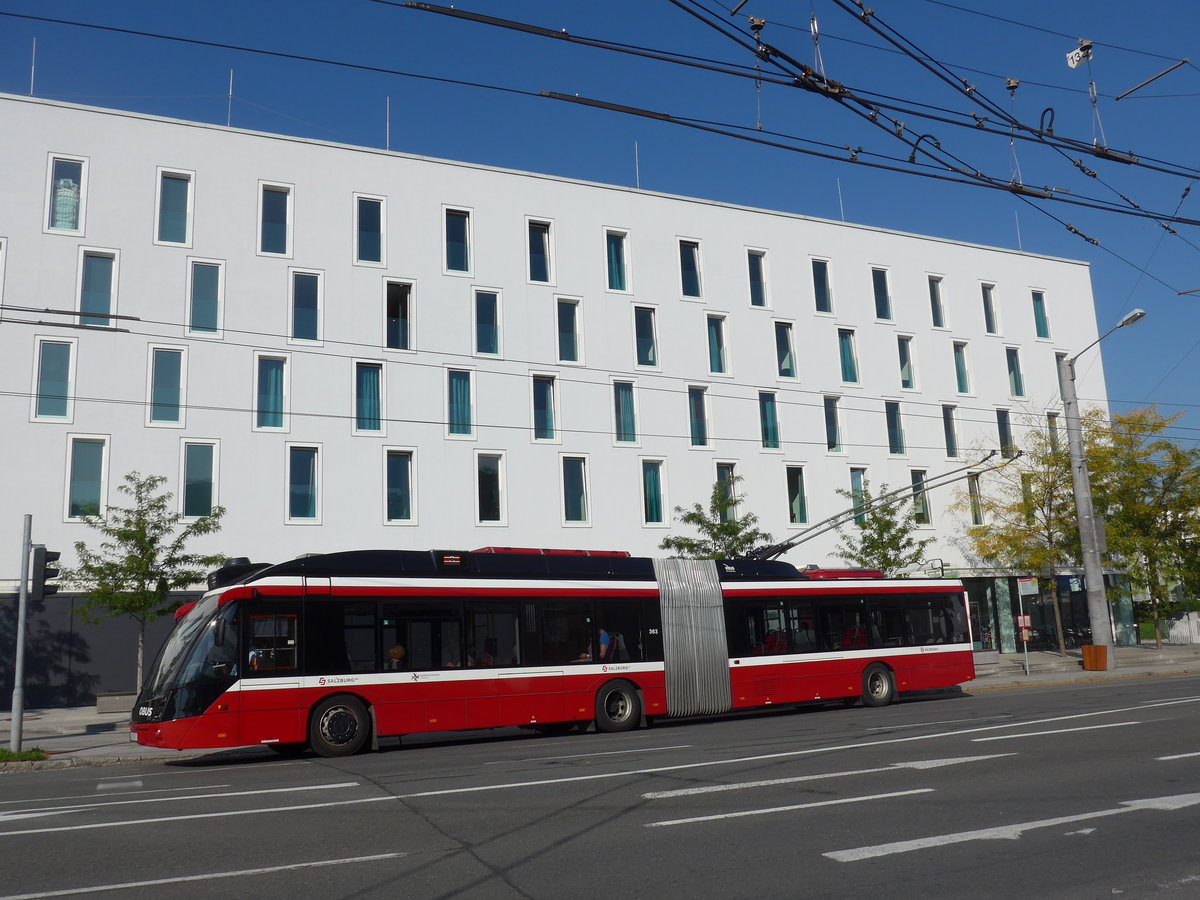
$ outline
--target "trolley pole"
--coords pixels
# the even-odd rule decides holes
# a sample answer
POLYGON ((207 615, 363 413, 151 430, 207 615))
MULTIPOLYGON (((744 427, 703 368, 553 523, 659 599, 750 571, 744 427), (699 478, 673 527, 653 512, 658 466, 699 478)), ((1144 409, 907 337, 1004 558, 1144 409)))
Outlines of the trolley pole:
POLYGON ((30 557, 31 553, 32 514, 25 514, 24 518, 19 588, 18 593, 18 613, 12 703, 10 741, 10 750, 14 753, 20 753, 22 747, 24 700, 23 691, 24 669, 24 652, 26 625, 30 557))

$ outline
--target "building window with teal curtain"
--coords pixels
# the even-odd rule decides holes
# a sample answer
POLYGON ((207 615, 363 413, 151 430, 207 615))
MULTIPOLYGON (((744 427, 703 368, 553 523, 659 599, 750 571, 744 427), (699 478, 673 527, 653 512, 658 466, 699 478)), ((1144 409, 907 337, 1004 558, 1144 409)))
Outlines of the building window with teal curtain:
POLYGON ((1046 308, 1044 293, 1040 291, 1032 291, 1032 301, 1036 336, 1040 339, 1050 339, 1050 330, 1046 308))
POLYGON ((858 383, 858 372, 853 330, 845 329, 838 329, 839 357, 841 373, 841 380, 845 383, 858 383))
POLYGON ((751 306, 763 307, 767 306, 767 289, 765 267, 765 251, 748 251, 748 271, 750 300, 751 306))
POLYGON ((554 441, 557 437, 555 421, 556 417, 555 408, 555 376, 534 376, 532 380, 533 406, 533 439, 540 441, 554 441))
POLYGON ((317 520, 319 516, 318 475, 318 448, 307 446, 290 446, 288 450, 289 456, 289 484, 288 519, 294 521, 317 520))
POLYGON ((898 351, 901 389, 915 389, 916 383, 912 349, 912 338, 903 336, 898 338, 898 351))
POLYGON ((504 520, 503 472, 503 456, 499 454, 478 454, 476 458, 477 474, 477 507, 479 524, 501 524, 504 520))
POLYGON ((840 419, 837 397, 825 396, 824 401, 824 414, 827 445, 827 450, 831 452, 842 452, 842 446, 840 428, 840 419))
MULTIPOLYGON (((716 468, 717 481, 721 486, 721 496, 727 500, 735 500, 736 465, 732 463, 717 463, 716 468)), ((732 502, 721 511, 720 521, 729 522, 737 517, 736 504, 732 502)))
POLYGON ((72 519, 101 514, 103 508, 103 496, 106 443, 104 439, 86 438, 73 438, 71 442, 71 453, 67 499, 67 518, 72 519))
POLYGON ((385 346, 389 349, 412 350, 411 339, 412 313, 411 302, 411 284, 389 281, 386 285, 385 310, 385 346))
POLYGON ((953 352, 956 378, 957 390, 959 394, 970 394, 970 381, 967 360, 967 344, 955 342, 953 346, 953 352))
POLYGON ((264 254, 281 255, 290 255, 290 241, 289 228, 291 191, 289 187, 263 185, 261 189, 261 212, 259 252, 264 254))
POLYGON ((634 389, 633 383, 618 381, 613 383, 614 421, 615 441, 625 443, 637 442, 634 389))
POLYGON ((565 523, 583 524, 588 522, 588 508, 586 466, 586 459, 581 457, 563 457, 563 499, 564 519, 565 523))
POLYGON ((261 429, 279 429, 284 427, 286 395, 286 358, 264 357, 257 358, 257 373, 255 427, 261 429))
POLYGON ((151 352, 150 404, 149 419, 150 423, 167 424, 178 424, 182 423, 181 408, 181 399, 183 384, 183 351, 171 349, 156 349, 151 352))
POLYGON ((543 283, 549 283, 552 279, 550 232, 550 223, 545 222, 530 221, 528 225, 529 257, 529 281, 543 283))
POLYGON ((389 450, 386 454, 386 521, 390 523, 395 522, 410 522, 413 518, 412 471, 413 455, 411 451, 389 450))
POLYGON ((355 237, 356 261, 363 263, 383 263, 383 201, 375 198, 356 197, 356 228, 355 237))
POLYGON ((47 226, 49 230, 57 231, 78 232, 82 231, 82 210, 84 202, 84 162, 80 160, 54 158, 51 163, 48 219, 47 226))
POLYGON ((311 273, 292 272, 292 312, 290 336, 292 340, 315 341, 320 340, 320 298, 321 288, 319 275, 311 273))
POLYGON ((866 469, 860 468, 850 468, 852 508, 854 512, 854 523, 861 526, 865 523, 865 494, 867 486, 866 469))
POLYGON ((911 485, 913 500, 913 519, 916 525, 931 525, 932 521, 928 497, 925 486, 927 472, 923 470, 911 470, 911 485))
POLYGON ((40 341, 38 345, 38 364, 34 414, 35 418, 64 420, 69 418, 71 413, 71 370, 72 342, 40 341))
POLYGON ((892 320, 892 315, 887 270, 875 268, 872 272, 872 280, 876 318, 882 320, 892 320))
POLYGON ((804 469, 799 466, 786 466, 786 478, 788 498, 789 524, 803 524, 808 521, 804 480, 804 469))
POLYGON ((957 458, 959 454, 956 429, 955 412, 955 406, 942 405, 942 415, 944 435, 946 454, 948 458, 957 458))
POLYGON ((644 524, 650 525, 665 524, 665 519, 662 472, 663 468, 663 460, 642 460, 642 471, 643 519, 644 524))
POLYGON ((609 231, 606 234, 606 249, 607 279, 608 289, 612 291, 626 291, 628 282, 626 264, 626 242, 627 236, 625 232, 609 231))
POLYGON ((558 361, 563 362, 581 362, 578 315, 578 301, 559 299, 557 303, 557 329, 558 361))
POLYGON ((80 286, 79 325, 107 327, 111 324, 110 316, 113 312, 114 272, 116 259, 114 255, 85 252, 83 258, 82 277, 80 286))
POLYGON ((485 291, 475 291, 475 352, 480 355, 498 355, 500 351, 499 297, 495 292, 485 291))
POLYGON ((928 281, 932 327, 941 328, 945 327, 944 309, 941 291, 942 281, 940 277, 929 276, 928 281))
POLYGON ((774 327, 777 358, 777 370, 780 378, 796 378, 796 366, 793 345, 792 328, 790 324, 776 322, 774 327))
POLYGON ((220 322, 221 279, 223 263, 192 262, 190 268, 190 301, 188 330, 193 334, 213 335, 218 333, 220 322))
POLYGON ((382 404, 381 399, 383 366, 377 363, 355 362, 355 432, 378 433, 382 431, 382 404))
POLYGON ((448 370, 448 434, 453 435, 473 435, 474 429, 471 390, 472 372, 460 370, 448 370))
POLYGON ((899 402, 885 400, 885 414, 888 436, 889 452, 894 455, 903 455, 906 450, 899 402))
POLYGON ((727 363, 724 328, 725 320, 722 316, 707 316, 707 322, 708 344, 710 372, 714 374, 727 374, 727 363))
POLYGON ((445 214, 445 237, 446 271, 469 273, 471 260, 470 245, 470 213, 463 210, 446 209, 445 214))
POLYGON ((705 447, 709 444, 706 402, 706 389, 699 387, 689 387, 688 394, 690 434, 690 442, 692 447, 705 447))
POLYGON ((760 429, 761 443, 764 449, 780 449, 780 442, 778 420, 775 394, 770 392, 759 392, 760 429))
POLYGON ((812 268, 815 304, 816 311, 822 313, 832 313, 832 295, 829 274, 829 266, 827 261, 815 259, 812 262, 812 268))
POLYGON ((1019 356, 1019 351, 1015 348, 1006 348, 1006 357, 1010 394, 1013 398, 1023 398, 1025 394, 1019 356))
POLYGON ((211 443, 190 443, 184 443, 184 483, 182 503, 182 514, 189 519, 209 515, 216 504, 215 477, 215 468, 216 446, 211 443))
POLYGON ((1017 451, 1013 441, 1009 410, 996 410, 998 437, 1001 453, 1004 458, 1015 458, 1017 451))
POLYGON ((681 284, 682 296, 690 298, 698 298, 702 296, 699 252, 699 243, 694 241, 679 241, 681 276, 681 284))
POLYGON ((636 352, 637 366, 642 367, 657 367, 658 363, 656 342, 655 309, 645 307, 635 307, 634 314, 636 352))
POLYGON ((994 285, 985 284, 981 286, 982 302, 985 330, 989 334, 994 334, 998 333, 998 325, 994 301, 994 285))
POLYGON ((189 221, 191 179, 188 174, 163 172, 160 176, 157 239, 158 243, 190 244, 189 221))

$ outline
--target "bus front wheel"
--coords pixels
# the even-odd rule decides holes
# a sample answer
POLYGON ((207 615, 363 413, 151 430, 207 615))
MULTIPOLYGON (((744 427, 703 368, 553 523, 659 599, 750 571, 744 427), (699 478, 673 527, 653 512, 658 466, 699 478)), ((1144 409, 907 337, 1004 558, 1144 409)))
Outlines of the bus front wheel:
POLYGON ((888 705, 893 701, 895 694, 895 687, 891 672, 887 667, 881 664, 876 663, 869 666, 865 671, 863 677, 862 700, 865 707, 882 707, 888 705))
POLYGON ((595 719, 597 731, 610 733, 630 731, 636 727, 641 718, 641 701, 636 686, 626 681, 614 681, 603 686, 597 693, 595 707, 595 719))
POLYGON ((370 731, 370 722, 366 709, 358 699, 350 696, 338 696, 325 699, 314 708, 310 719, 309 734, 309 743, 317 754, 324 757, 337 757, 348 756, 358 752, 368 740, 370 731))

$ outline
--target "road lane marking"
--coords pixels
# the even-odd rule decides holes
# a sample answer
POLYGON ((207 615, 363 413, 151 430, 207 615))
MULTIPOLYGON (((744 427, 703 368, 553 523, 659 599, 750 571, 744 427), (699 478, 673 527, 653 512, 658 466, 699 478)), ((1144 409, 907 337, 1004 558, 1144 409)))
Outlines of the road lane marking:
POLYGON ((1012 718, 1011 714, 999 714, 994 716, 978 717, 970 717, 948 720, 942 720, 930 722, 908 723, 903 724, 872 726, 864 730, 868 731, 889 730, 896 729, 922 727, 935 725, 954 724, 965 722, 979 722, 1002 718, 1012 718))
POLYGON ((1171 761, 1179 759, 1190 758, 1200 756, 1200 752, 1191 752, 1187 753, 1156 757, 1156 761, 1171 761))
POLYGON ((116 782, 102 782, 96 785, 95 791, 117 791, 138 789, 143 787, 143 781, 139 779, 116 782))
POLYGON ((1173 811, 1200 804, 1200 793, 1185 794, 1122 802, 1115 808, 1074 815, 928 837, 823 853, 825 857, 841 862, 850 862, 980 840, 1017 840, 1027 831, 1108 817, 1138 810, 1173 811))
POLYGON ((762 815, 876 800, 933 792, 931 788, 911 790, 814 802, 762 809, 750 810, 646 823, 644 827, 664 827, 762 815))
POLYGON ((1109 728, 1122 727, 1130 725, 1139 725, 1144 723, 1137 721, 1130 722, 1108 723, 1073 728, 1021 733, 1019 734, 973 738, 971 742, 981 742, 1027 738, 1029 737, 1062 734, 1109 728))
MULTIPOLYGON (((95 793, 81 795, 68 795, 52 797, 44 797, 9 800, 0 800, 0 805, 10 805, 24 803, 43 803, 72 800, 86 800, 95 798, 95 793)), ((231 784, 213 784, 207 785, 162 789, 148 789, 126 792, 130 795, 204 790, 211 790, 231 787, 231 784)), ((110 794, 106 796, 120 796, 120 794, 110 794)))
POLYGON ((740 783, 709 785, 698 787, 651 792, 642 794, 643 799, 663 799, 787 784, 851 776, 891 772, 906 768, 923 770, 970 762, 987 760, 1017 755, 1013 753, 935 760, 927 760, 897 763, 887 766, 838 772, 823 773, 740 783))
POLYGON ((673 746, 645 748, 633 750, 607 751, 596 753, 589 753, 508 760, 487 761, 484 765, 497 765, 514 764, 541 761, 570 760, 570 759, 632 754, 686 749, 690 749, 694 745, 677 745, 673 746))
POLYGON ((313 861, 276 866, 202 874, 114 884, 77 887, 70 889, 2 896, 0 900, 40 900, 47 898, 77 895, 203 881, 214 879, 270 874, 302 869, 346 865, 400 858, 408 855, 402 851, 365 856, 313 861))

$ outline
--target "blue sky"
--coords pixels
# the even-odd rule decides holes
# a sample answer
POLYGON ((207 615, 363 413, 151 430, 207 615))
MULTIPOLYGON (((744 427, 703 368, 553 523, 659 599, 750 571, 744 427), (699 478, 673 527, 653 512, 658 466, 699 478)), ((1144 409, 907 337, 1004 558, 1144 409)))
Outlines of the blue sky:
MULTIPOLYGON (((1150 316, 1104 341, 1104 362, 1113 409, 1156 402, 1164 412, 1185 411, 1172 435, 1190 447, 1200 440, 1200 294, 1179 295, 1200 286, 1200 226, 1177 225, 1173 236, 1156 221, 850 164, 846 145, 877 161, 905 169, 911 149, 833 100, 805 91, 497 28, 374 0, 163 3, 138 0, 101 4, 47 0, 0 0, 0 11, 169 35, 408 73, 391 74, 0 15, 0 91, 28 94, 33 43, 37 40, 36 96, 224 124, 230 69, 234 70, 232 125, 354 144, 384 146, 389 96, 393 150, 618 184, 640 183, 642 188, 880 226, 1091 262, 1097 321, 1102 331, 1136 306, 1150 316), (542 91, 561 92, 709 123, 839 157, 834 161, 670 124, 535 96, 542 91), (1063 222, 1099 242, 1098 247, 1069 232, 1063 222)), ((975 92, 1030 126, 1053 121, 1054 135, 1106 146, 1172 170, 1200 171, 1200 10, 1181 0, 1132 5, 1111 0, 987 3, 976 0, 876 0, 875 20, 975 86, 975 92), (1064 57, 1083 38, 1094 42, 1091 63, 1071 70, 1064 57), (1186 57, 1196 58, 1122 100, 1113 98, 1186 57), (1089 97, 1089 79, 1097 86, 1096 110, 1089 97), (1011 98, 1004 78, 1021 81, 1011 98)), ((1010 143, 1007 136, 920 118, 917 109, 954 119, 985 111, 892 46, 832 0, 750 0, 731 18, 737 0, 576 2, 469 0, 458 8, 591 38, 753 69, 754 55, 681 8, 710 11, 725 25, 746 32, 748 15, 766 19, 762 39, 866 99, 898 104, 906 135, 927 134, 966 168, 1007 182, 1018 172, 1024 185, 1078 200, 1092 198, 1200 220, 1200 190, 1180 200, 1192 179, 1076 153, 1062 155, 1033 142, 1010 143), (808 27, 814 13, 819 25, 819 60, 808 27)), ((763 74, 778 78, 780 71, 764 63, 763 74)))

